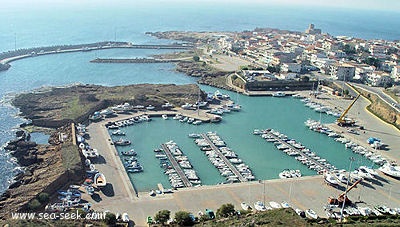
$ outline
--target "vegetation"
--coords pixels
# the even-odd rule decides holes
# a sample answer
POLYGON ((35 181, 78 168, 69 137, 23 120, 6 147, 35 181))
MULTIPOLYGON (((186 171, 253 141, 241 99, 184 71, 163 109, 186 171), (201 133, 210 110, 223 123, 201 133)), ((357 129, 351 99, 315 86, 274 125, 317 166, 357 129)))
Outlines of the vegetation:
POLYGON ((28 203, 28 209, 32 211, 34 211, 40 208, 42 204, 40 203, 38 199, 33 199, 32 201, 28 203))
POLYGON ((379 68, 381 65, 381 63, 379 59, 372 57, 367 57, 367 58, 362 61, 362 62, 371 66, 376 66, 374 67, 379 68))
POLYGON ((343 51, 348 55, 352 55, 356 53, 356 49, 352 46, 348 44, 345 44, 343 48, 343 51))
POLYGON ((117 222, 116 215, 112 213, 107 213, 104 220, 107 225, 110 226, 114 226, 116 223, 117 222))
POLYGON ((233 205, 229 203, 230 204, 224 204, 218 209, 216 213, 217 217, 228 217, 234 215, 236 211, 235 210, 234 206, 233 205))
POLYGON ((179 212, 175 213, 175 219, 176 223, 180 226, 190 226, 194 224, 189 212, 183 211, 177 211, 179 212))
POLYGON ((40 193, 38 196, 38 200, 40 203, 44 203, 48 202, 49 198, 49 194, 47 193, 40 193))
POLYGON ((281 69, 280 70, 280 66, 268 66, 267 69, 269 72, 274 73, 279 73, 281 69))
POLYGON ((155 216, 154 218, 157 223, 161 223, 163 226, 170 218, 170 213, 172 213, 168 210, 160 210, 155 216))
POLYGON ((199 62, 200 61, 200 57, 196 55, 194 57, 193 55, 193 59, 195 62, 199 62))

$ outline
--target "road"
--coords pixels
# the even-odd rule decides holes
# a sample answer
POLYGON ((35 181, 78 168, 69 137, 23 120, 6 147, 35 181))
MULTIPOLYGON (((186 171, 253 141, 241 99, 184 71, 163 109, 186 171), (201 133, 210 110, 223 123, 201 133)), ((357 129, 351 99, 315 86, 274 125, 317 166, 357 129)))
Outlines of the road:
POLYGON ((371 93, 375 94, 381 99, 389 105, 393 107, 397 112, 400 112, 400 104, 395 100, 384 92, 382 88, 378 87, 373 87, 362 84, 353 83, 349 83, 353 86, 367 91, 371 93), (392 105, 392 103, 394 103, 397 105, 392 105))

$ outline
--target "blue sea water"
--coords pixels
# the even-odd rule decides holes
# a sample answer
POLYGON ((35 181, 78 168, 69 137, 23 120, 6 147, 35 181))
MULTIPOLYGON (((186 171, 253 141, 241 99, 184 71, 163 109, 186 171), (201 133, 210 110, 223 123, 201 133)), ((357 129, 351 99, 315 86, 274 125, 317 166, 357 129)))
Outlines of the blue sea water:
MULTIPOLYGON (((301 31, 305 30, 309 23, 313 23, 325 32, 335 35, 354 36, 369 39, 400 39, 400 14, 393 12, 386 12, 367 10, 336 9, 262 5, 240 3, 227 5, 220 3, 174 3, 155 5, 150 3, 133 1, 115 1, 102 4, 85 0, 82 4, 66 1, 56 4, 44 4, 40 0, 41 4, 16 4, 0 8, 0 52, 22 48, 68 44, 86 43, 110 40, 128 41, 141 44, 166 43, 170 41, 156 39, 144 34, 147 31, 185 30, 200 31, 234 31, 249 30, 259 27, 269 27, 301 31)), ((172 83, 181 84, 194 83, 194 79, 175 72, 173 64, 128 64, 106 65, 89 63, 94 57, 142 57, 164 52, 157 50, 126 50, 117 49, 43 56, 16 61, 8 71, 0 72, 0 100, 14 94, 46 86, 71 84, 77 82, 98 84, 111 86, 138 83, 172 83)), ((257 111, 251 103, 267 105, 272 105, 268 99, 244 99, 249 103, 242 114, 228 116, 229 127, 224 128, 224 123, 217 127, 225 139, 239 150, 247 150, 246 146, 232 139, 231 131, 241 132, 241 123, 246 117, 246 111, 257 111)), ((13 138, 13 129, 24 121, 14 116, 19 112, 3 101, 0 105, 0 145, 13 138)), ((0 170, 4 173, 0 177, 0 192, 4 191, 12 177, 12 171, 15 166, 10 160, 10 156, 0 149, 0 170)), ((274 127, 294 137, 300 136, 297 131, 283 125, 281 119, 264 125, 254 124, 250 126, 274 127)), ((318 135, 308 134, 301 139, 313 147, 318 147, 318 135)), ((259 115, 259 120, 283 117, 278 115, 259 115)), ((253 154, 249 151, 239 155, 247 159, 253 154)), ((269 179, 274 174, 268 173, 258 175, 269 179)), ((302 124, 303 118, 294 118, 298 125, 302 124)), ((248 140, 257 143, 257 138, 252 137, 248 140)), ((258 166, 257 161, 253 161, 253 166, 258 166)), ((298 105, 294 102, 287 105, 298 105)), ((206 131, 208 126, 202 126, 206 131)))

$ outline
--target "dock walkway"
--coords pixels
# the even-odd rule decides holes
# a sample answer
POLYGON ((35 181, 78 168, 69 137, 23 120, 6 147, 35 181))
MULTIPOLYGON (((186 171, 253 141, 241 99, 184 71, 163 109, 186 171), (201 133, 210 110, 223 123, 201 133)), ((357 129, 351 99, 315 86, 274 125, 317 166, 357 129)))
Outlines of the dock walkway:
POLYGON ((299 153, 299 155, 305 158, 311 162, 315 165, 316 165, 320 167, 325 171, 329 172, 330 171, 326 166, 315 160, 306 154, 301 150, 296 148, 290 144, 286 142, 277 136, 270 132, 267 133, 267 134, 275 139, 279 142, 287 146, 291 149, 299 153))
POLYGON ((182 180, 182 181, 186 187, 190 187, 194 186, 192 184, 187 177, 174 157, 166 144, 161 144, 161 146, 168 158, 171 163, 171 164, 176 171, 176 172, 182 180))
POLYGON ((203 139, 207 141, 207 142, 210 146, 216 153, 226 164, 231 171, 238 177, 239 181, 243 182, 247 182, 248 180, 242 176, 242 175, 232 164, 221 152, 218 147, 213 144, 211 140, 210 140, 206 134, 202 133, 201 136, 203 139))

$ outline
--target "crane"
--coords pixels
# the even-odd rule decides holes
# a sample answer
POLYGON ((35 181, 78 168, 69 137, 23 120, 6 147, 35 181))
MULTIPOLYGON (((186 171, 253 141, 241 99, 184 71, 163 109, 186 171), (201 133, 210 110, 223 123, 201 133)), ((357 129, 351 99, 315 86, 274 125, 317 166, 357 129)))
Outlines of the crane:
POLYGON ((358 95, 348 107, 341 115, 337 120, 337 124, 340 126, 352 126, 356 123, 355 122, 354 120, 347 120, 346 121, 345 116, 354 104, 358 99, 360 96, 360 94, 358 94, 358 95))
POLYGON ((328 199, 328 203, 331 204, 339 204, 339 205, 343 203, 344 202, 346 204, 351 204, 351 202, 346 195, 346 198, 345 196, 346 194, 360 183, 363 179, 364 178, 360 178, 351 186, 344 192, 340 194, 337 198, 329 197, 328 199))

